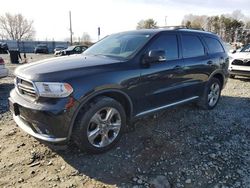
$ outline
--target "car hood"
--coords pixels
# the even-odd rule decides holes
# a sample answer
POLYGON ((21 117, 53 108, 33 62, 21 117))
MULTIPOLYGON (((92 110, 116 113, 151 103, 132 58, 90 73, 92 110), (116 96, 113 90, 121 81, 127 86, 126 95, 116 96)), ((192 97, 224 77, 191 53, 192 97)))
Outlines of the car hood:
POLYGON ((229 57, 232 57, 234 59, 250 59, 250 52, 238 52, 234 54, 229 55, 231 56, 229 57))
POLYGON ((73 76, 77 76, 77 74, 84 74, 89 71, 94 69, 97 67, 115 63, 117 63, 121 62, 120 60, 102 56, 86 56, 81 54, 79 55, 74 55, 61 57, 57 57, 40 61, 19 66, 15 71, 15 75, 25 79, 36 81, 55 80, 68 78, 73 76))

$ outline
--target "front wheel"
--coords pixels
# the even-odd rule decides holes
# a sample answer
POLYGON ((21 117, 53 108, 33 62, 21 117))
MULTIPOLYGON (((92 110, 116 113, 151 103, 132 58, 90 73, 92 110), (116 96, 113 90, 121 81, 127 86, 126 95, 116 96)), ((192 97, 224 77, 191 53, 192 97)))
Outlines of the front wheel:
POLYGON ((91 103, 85 106, 78 116, 78 119, 73 130, 73 138, 79 148, 85 151, 92 153, 101 153, 110 149, 117 143, 121 136, 122 131, 125 126, 126 120, 126 115, 123 107, 120 103, 113 99, 108 97, 101 97, 96 99, 91 103))
POLYGON ((209 110, 214 108, 217 104, 220 98, 221 92, 221 82, 216 78, 210 78, 212 79, 208 82, 204 91, 204 93, 200 100, 198 104, 204 109, 209 110))

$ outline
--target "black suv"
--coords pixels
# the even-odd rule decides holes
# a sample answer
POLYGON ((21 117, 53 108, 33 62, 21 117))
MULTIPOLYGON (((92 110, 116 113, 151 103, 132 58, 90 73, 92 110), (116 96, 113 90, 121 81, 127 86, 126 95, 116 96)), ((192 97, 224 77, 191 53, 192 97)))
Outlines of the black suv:
POLYGON ((61 50, 59 55, 63 56, 65 55, 80 54, 85 51, 88 47, 87 46, 77 45, 75 46, 69 46, 67 49, 61 50))
POLYGON ((15 121, 20 128, 36 138, 50 142, 65 142, 71 139, 76 142, 80 148, 89 152, 98 153, 108 150, 119 140, 121 133, 129 127, 134 119, 177 105, 189 102, 196 102, 205 109, 213 109, 218 103, 222 89, 225 85, 228 77, 228 56, 219 37, 212 33, 187 29, 155 29, 151 30, 141 30, 121 33, 110 35, 86 50, 83 54, 55 59, 50 59, 20 66, 15 71, 15 89, 11 90, 9 101, 11 110, 15 121))
POLYGON ((0 43, 0 54, 7 54, 9 49, 7 43, 1 42, 0 43))
POLYGON ((41 44, 37 45, 34 49, 34 53, 43 53, 48 54, 49 52, 49 50, 46 44, 41 44))

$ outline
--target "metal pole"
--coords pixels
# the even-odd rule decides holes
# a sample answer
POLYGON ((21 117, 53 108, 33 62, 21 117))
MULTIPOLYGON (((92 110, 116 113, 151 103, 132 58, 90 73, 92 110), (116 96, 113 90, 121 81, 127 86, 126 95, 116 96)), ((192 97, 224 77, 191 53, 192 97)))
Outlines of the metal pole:
POLYGON ((71 11, 69 11, 69 15, 70 27, 70 44, 72 45, 73 44, 72 37, 72 32, 73 34, 72 30, 72 26, 71 15, 71 11))
POLYGON ((100 39, 100 27, 98 27, 98 42, 100 39))

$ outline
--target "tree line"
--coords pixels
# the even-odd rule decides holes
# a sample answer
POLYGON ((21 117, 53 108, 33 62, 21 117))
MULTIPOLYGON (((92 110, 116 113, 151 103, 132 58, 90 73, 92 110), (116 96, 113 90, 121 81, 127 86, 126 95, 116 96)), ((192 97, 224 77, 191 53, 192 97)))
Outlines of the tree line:
POLYGON ((202 29, 208 31, 213 32, 219 35, 224 41, 229 42, 241 42, 245 44, 250 42, 250 18, 247 17, 239 11, 235 11, 231 14, 225 14, 213 16, 199 15, 192 15, 194 14, 185 15, 182 24, 188 28, 202 29))
MULTIPOLYGON (((241 42, 244 44, 250 43, 250 17, 245 16, 241 11, 237 10, 229 14, 225 14, 213 16, 201 15, 195 15, 191 14, 185 15, 182 21, 182 26, 188 28, 199 29, 208 31, 213 32, 221 36, 222 39, 227 42, 241 42)), ((1 39, 24 40, 33 40, 35 36, 35 30, 33 26, 33 21, 27 19, 21 14, 13 14, 7 13, 0 16, 0 35, 1 39)), ((150 19, 142 20, 138 22, 136 29, 143 29, 158 28, 157 22, 151 18, 150 19)), ((90 42, 90 37, 88 33, 84 33, 80 41, 85 41, 90 42)))
MULTIPOLYGON (((182 26, 187 28, 198 29, 216 33, 217 34, 225 41, 230 43, 235 42, 241 42, 244 44, 250 43, 250 18, 244 15, 241 11, 237 10, 230 14, 225 14, 213 16, 201 15, 195 15, 191 14, 185 15, 182 22, 182 26)), ((143 29, 158 28, 157 22, 150 18, 151 19, 142 20, 138 23, 136 28, 139 29, 143 29)))

